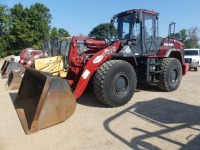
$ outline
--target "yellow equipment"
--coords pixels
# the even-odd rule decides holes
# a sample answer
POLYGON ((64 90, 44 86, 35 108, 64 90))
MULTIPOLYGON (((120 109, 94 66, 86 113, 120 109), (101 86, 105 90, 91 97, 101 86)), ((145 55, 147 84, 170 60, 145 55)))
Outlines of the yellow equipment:
MULTIPOLYGON (((60 77, 65 78, 67 74, 67 64, 64 64, 63 59, 65 59, 67 53, 69 49, 69 41, 72 39, 70 38, 53 38, 51 41, 51 50, 50 55, 54 55, 49 57, 43 58, 35 59, 32 67, 37 70, 50 73, 55 76, 59 76, 60 77)), ((25 69, 24 68, 17 72, 11 71, 11 72, 8 77, 8 82, 7 80, 6 89, 9 90, 14 90, 19 89, 25 69)))
MULTIPOLYGON (((63 57, 61 56, 56 56, 52 57, 36 59, 34 63, 36 71, 37 70, 39 70, 43 72, 47 72, 50 73, 55 76, 59 76, 63 78, 66 77, 67 73, 67 69, 66 71, 63 67, 63 57)), ((24 69, 22 69, 18 72, 14 72, 14 71, 9 74, 8 80, 6 85, 6 89, 9 90, 14 90, 19 89, 20 83, 21 85, 22 78, 24 74, 25 68, 21 67, 24 69)))
POLYGON ((67 73, 67 72, 68 71, 64 70, 63 65, 63 57, 61 56, 53 56, 55 57, 50 57, 46 58, 36 59, 34 65, 35 63, 35 69, 38 70, 43 71, 41 72, 46 72, 50 73, 55 76, 66 77, 67 73))

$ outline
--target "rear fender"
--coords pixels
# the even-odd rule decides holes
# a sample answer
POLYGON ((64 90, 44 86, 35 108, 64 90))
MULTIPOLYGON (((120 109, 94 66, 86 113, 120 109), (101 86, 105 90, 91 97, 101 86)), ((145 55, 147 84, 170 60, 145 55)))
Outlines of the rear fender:
POLYGON ((180 51, 180 50, 175 49, 172 49, 168 50, 168 51, 165 56, 166 57, 177 58, 181 63, 182 65, 184 61, 184 60, 182 55, 180 51))
POLYGON ((166 53, 166 57, 168 57, 175 58, 179 60, 182 66, 182 74, 185 75, 189 69, 189 64, 185 63, 183 56, 180 50, 172 49, 171 49, 166 53))
POLYGON ((90 58, 85 67, 81 75, 77 85, 74 92, 74 95, 76 99, 81 96, 87 86, 88 83, 90 79, 93 74, 98 68, 101 65, 108 60, 111 56, 119 51, 119 48, 121 44, 121 41, 117 41, 119 42, 113 44, 113 45, 106 47, 106 48, 99 51, 94 55, 90 58))

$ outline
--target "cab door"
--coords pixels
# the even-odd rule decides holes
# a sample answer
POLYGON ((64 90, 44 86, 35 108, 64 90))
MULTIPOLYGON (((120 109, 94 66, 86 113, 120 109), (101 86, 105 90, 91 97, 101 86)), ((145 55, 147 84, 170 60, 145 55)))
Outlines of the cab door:
POLYGON ((143 54, 146 55, 154 55, 158 52, 157 51, 156 41, 158 32, 157 29, 156 17, 155 15, 147 14, 144 13, 143 16, 144 14, 143 21, 143 25, 142 29, 143 33, 143 48, 145 53, 143 54))

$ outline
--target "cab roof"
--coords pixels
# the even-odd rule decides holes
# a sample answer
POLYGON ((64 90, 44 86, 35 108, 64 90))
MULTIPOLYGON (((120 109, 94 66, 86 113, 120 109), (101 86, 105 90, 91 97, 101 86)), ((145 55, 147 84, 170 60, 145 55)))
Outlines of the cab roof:
POLYGON ((119 13, 113 16, 115 17, 112 18, 117 18, 121 16, 127 15, 128 14, 132 14, 141 12, 154 15, 158 15, 160 14, 152 10, 140 9, 132 9, 130 10, 129 10, 119 13))

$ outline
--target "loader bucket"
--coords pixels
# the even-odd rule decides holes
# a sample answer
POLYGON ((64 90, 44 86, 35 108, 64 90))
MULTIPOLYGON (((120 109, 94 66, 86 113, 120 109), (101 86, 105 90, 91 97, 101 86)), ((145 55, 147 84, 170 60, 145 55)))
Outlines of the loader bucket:
POLYGON ((1 68, 1 73, 3 71, 6 66, 7 62, 8 63, 10 62, 7 60, 5 60, 1 68))
POLYGON ((51 74, 42 72, 31 68, 26 68, 16 99, 14 102, 14 105, 22 125, 26 134, 30 134, 37 131, 57 124, 64 121, 70 117, 74 113, 76 105, 76 101, 72 93, 68 84, 67 80, 63 79, 59 77, 52 76, 51 74))
POLYGON ((6 78, 6 72, 8 67, 10 63, 10 61, 6 60, 5 60, 2 67, 1 68, 1 77, 2 79, 6 78))
POLYGON ((7 61, 7 64, 6 62, 4 67, 2 66, 3 67, 1 73, 1 78, 3 79, 8 78, 8 76, 11 71, 16 72, 21 70, 22 66, 15 62, 11 61, 7 61))
POLYGON ((15 90, 19 89, 22 79, 23 75, 24 74, 20 72, 22 71, 14 72, 12 70, 8 76, 8 80, 6 84, 6 89, 9 90, 15 90))

